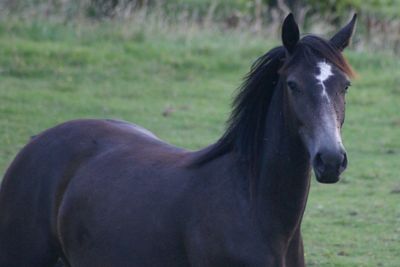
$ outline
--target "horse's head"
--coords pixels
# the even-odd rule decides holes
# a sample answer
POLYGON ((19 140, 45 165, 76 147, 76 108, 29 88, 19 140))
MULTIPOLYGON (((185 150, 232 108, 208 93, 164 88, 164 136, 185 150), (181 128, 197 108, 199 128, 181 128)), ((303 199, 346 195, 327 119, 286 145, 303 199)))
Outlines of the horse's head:
POLYGON ((347 158, 345 149, 342 142, 341 131, 345 115, 345 94, 350 84, 349 78, 352 74, 351 68, 346 62, 341 53, 349 43, 355 27, 356 16, 342 29, 329 40, 324 40, 315 36, 306 36, 300 39, 298 27, 291 14, 285 20, 282 31, 282 40, 287 54, 285 63, 281 71, 281 82, 285 91, 285 105, 291 121, 292 129, 298 134, 309 154, 317 180, 323 183, 334 183, 338 181, 340 174, 347 168, 347 158))

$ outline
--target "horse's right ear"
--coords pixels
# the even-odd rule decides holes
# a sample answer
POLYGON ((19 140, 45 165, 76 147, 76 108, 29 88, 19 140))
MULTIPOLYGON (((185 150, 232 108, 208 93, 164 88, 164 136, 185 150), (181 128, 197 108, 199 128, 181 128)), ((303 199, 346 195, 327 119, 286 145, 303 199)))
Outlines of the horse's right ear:
POLYGON ((283 23, 282 30, 282 41, 284 46, 288 52, 289 54, 293 53, 296 46, 299 40, 300 36, 299 29, 297 24, 292 13, 290 13, 285 19, 283 23))

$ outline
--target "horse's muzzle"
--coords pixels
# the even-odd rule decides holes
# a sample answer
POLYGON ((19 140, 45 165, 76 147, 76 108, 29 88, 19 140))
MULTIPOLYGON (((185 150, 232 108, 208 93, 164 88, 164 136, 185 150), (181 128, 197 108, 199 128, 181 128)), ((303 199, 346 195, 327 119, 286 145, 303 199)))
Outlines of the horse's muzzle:
POLYGON ((313 166, 316 177, 318 182, 325 183, 336 183, 340 179, 340 175, 346 168, 348 163, 347 158, 346 152, 341 149, 338 151, 322 151, 316 154, 313 160, 313 166))

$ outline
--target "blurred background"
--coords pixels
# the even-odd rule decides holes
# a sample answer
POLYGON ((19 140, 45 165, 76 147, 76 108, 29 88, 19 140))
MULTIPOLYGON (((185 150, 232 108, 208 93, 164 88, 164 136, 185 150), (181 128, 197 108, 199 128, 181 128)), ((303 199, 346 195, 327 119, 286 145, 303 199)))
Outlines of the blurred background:
MULTIPOLYGON (((359 37, 356 48, 387 49, 400 53, 400 0, 331 0, 327 1, 307 0, 1 0, 0 7, 2 16, 15 16, 23 20, 42 19, 67 23, 80 23, 84 20, 100 21, 109 20, 116 20, 138 24, 148 27, 149 19, 160 26, 198 27, 206 28, 243 29, 250 30, 255 33, 262 33, 276 36, 283 16, 290 12, 295 13, 298 24, 306 31, 321 33, 329 33, 349 17, 351 13, 356 12, 360 15, 359 26, 359 37)), ((158 25, 151 25, 152 28, 158 25)))
POLYGON ((347 96, 347 112, 343 135, 349 158, 349 167, 339 184, 327 186, 313 182, 303 225, 307 266, 389 266, 398 267, 400 260, 400 26, 400 0, 199 0, 0 0, 0 174, 4 172, 16 154, 29 139, 45 129, 67 120, 79 118, 112 118, 125 120, 142 125, 169 142, 190 149, 198 149, 216 141, 224 130, 224 123, 230 112, 230 101, 253 61, 273 47, 280 45, 280 27, 285 16, 290 12, 294 13, 303 34, 314 33, 328 38, 343 26, 355 12, 360 16, 352 46, 346 50, 345 55, 358 74, 347 96))

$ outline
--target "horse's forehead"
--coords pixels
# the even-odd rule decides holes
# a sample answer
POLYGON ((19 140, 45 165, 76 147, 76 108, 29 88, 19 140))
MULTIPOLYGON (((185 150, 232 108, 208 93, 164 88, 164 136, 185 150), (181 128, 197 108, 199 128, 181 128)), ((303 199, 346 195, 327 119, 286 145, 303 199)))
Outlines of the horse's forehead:
POLYGON ((338 78, 343 78, 348 79, 347 75, 341 72, 335 65, 328 61, 322 58, 315 58, 317 59, 312 59, 308 61, 304 60, 298 62, 298 64, 295 64, 290 76, 296 77, 294 79, 310 86, 316 84, 314 83, 321 84, 325 84, 333 78, 337 79, 338 78))
POLYGON ((323 83, 327 80, 332 76, 333 76, 332 67, 330 64, 325 61, 321 61, 317 63, 317 72, 315 75, 315 77, 319 83, 323 83))

